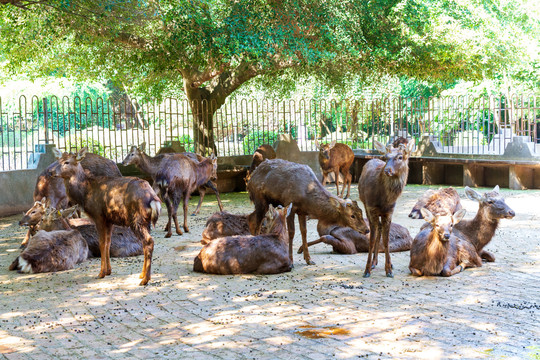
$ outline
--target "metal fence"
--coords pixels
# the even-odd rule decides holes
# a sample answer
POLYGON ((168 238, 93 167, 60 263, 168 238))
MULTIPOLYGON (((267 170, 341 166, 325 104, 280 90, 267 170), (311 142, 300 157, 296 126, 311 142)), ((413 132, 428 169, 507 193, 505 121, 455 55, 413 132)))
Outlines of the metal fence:
MULTIPOLYGON (((316 150, 315 141, 324 142, 335 140, 348 144, 354 149, 373 149, 373 139, 387 143, 400 135, 416 142, 428 135, 442 153, 490 155, 500 155, 514 136, 524 136, 534 154, 538 153, 540 110, 540 96, 512 95, 514 96, 421 98, 387 98, 367 100, 341 101, 322 99, 275 100, 231 99, 218 109, 213 116, 213 130, 215 146, 219 156, 230 156, 250 154, 262 143, 272 143, 285 133, 296 139, 301 151, 316 150)), ((75 151, 86 145, 91 151, 120 162, 131 146, 146 142, 147 153, 153 155, 163 146, 173 141, 180 141, 189 152, 197 148, 193 146, 201 140, 193 129, 199 126, 188 100, 168 98, 161 102, 140 103, 130 99, 121 99, 49 97, 44 98, 22 96, 16 101, 5 101, 0 97, 0 128, 1 170, 25 169, 35 152, 35 145, 53 143, 62 151, 75 151)), ((203 108, 215 108, 214 104, 201 104, 203 108)))

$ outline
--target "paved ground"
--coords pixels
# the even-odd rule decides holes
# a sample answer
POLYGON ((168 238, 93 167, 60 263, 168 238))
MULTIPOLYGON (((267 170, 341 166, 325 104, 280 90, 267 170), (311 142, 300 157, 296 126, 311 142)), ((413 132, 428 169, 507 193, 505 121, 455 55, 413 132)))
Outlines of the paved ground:
MULTIPOLYGON (((361 277, 366 258, 365 254, 347 256, 334 254, 323 243, 313 247, 311 253, 317 265, 308 267, 297 255, 293 272, 272 276, 212 276, 192 273, 192 263, 201 246, 198 242, 206 217, 216 210, 215 198, 209 196, 200 216, 190 218, 191 234, 164 239, 162 230, 166 217, 163 213, 155 234, 156 244, 151 285, 138 287, 142 258, 112 259, 113 275, 98 280, 99 259, 90 260, 70 271, 50 274, 22 275, 6 270, 15 257, 25 231, 17 226, 18 216, 0 219, 0 353, 7 359, 99 358, 288 359, 368 358, 431 359, 443 358, 492 359, 540 359, 540 243, 539 239, 540 191, 503 191, 509 204, 518 214, 513 220, 503 220, 496 236, 488 248, 496 255, 496 261, 477 269, 469 269, 451 278, 414 278, 408 272, 409 252, 393 254, 395 279, 386 278, 380 265, 368 280, 361 277)), ((407 227, 414 237, 423 220, 408 220, 407 215, 415 200, 427 187, 408 186, 399 202, 394 219, 407 227)), ((251 207, 245 194, 224 194, 224 205, 231 212, 249 212, 251 207)), ((463 199, 469 218, 476 212, 477 204, 463 199)), ((310 239, 315 239, 315 221, 309 221, 310 239)), ((352 199, 359 198, 355 190, 352 199)))

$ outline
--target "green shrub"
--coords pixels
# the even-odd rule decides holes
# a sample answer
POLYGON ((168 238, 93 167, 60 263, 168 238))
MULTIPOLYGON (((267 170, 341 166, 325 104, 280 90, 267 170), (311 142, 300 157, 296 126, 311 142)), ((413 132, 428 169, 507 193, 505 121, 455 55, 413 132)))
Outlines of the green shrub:
POLYGON ((243 148, 244 154, 248 155, 249 154, 253 154, 258 147, 263 144, 268 144, 272 146, 275 141, 279 140, 279 133, 277 132, 265 130, 257 130, 253 131, 243 139, 243 148))
POLYGON ((105 146, 101 144, 98 140, 94 140, 93 138, 89 137, 88 138, 84 137, 75 137, 66 139, 66 150, 69 152, 77 151, 84 147, 87 147, 88 151, 92 153, 107 157, 106 155, 105 146))
POLYGON ((179 141, 182 145, 185 148, 186 152, 194 152, 195 150, 194 142, 190 135, 186 134, 184 134, 184 135, 173 138, 173 141, 179 141))

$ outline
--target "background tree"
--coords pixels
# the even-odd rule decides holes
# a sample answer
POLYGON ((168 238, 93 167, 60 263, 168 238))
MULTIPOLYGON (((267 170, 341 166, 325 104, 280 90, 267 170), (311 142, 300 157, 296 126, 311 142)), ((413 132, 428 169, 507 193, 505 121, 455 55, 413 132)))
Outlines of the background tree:
MULTIPOLYGON (((510 26, 502 22, 504 9, 495 1, 478 1, 462 2, 431 0, 353 0, 349 1, 335 0, 249 0, 131 1, 54 0, 48 1, 0 0, 0 62, 3 72, 9 74, 25 73, 31 76, 53 75, 74 77, 78 79, 110 79, 140 93, 159 97, 182 90, 189 101, 194 115, 194 137, 199 153, 215 149, 213 131, 213 115, 224 103, 227 97, 244 84, 255 78, 265 86, 291 88, 298 79, 309 75, 329 87, 341 86, 354 77, 367 81, 383 74, 396 75, 431 81, 451 81, 457 79, 480 79, 486 76, 494 76, 525 54, 522 45, 503 31, 510 26)), ((527 19, 514 28, 531 24, 527 19)))

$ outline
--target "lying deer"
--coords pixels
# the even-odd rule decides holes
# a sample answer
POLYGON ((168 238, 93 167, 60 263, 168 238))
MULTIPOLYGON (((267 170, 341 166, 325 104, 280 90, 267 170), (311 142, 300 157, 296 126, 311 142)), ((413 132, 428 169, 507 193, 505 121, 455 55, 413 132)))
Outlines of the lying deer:
POLYGON ((26 248, 13 262, 10 266, 8 270, 16 270, 22 273, 36 273, 53 272, 72 269, 77 264, 86 260, 88 256, 88 247, 86 242, 78 231, 74 230, 61 230, 46 232, 48 231, 40 230, 30 239, 26 248))
MULTIPOLYGON (((341 254, 349 254, 364 253, 369 251, 369 237, 348 227, 344 227, 328 224, 322 220, 319 220, 317 227, 320 239, 314 241, 308 242, 308 247, 322 242, 331 246, 334 252, 341 254)), ((389 237, 389 252, 398 252, 410 250, 412 242, 412 238, 408 230, 404 227, 395 223, 391 223, 389 237)), ((379 246, 384 250, 384 245, 381 240, 379 246)), ((298 254, 302 253, 303 249, 301 246, 298 250, 298 254)), ((364 219, 367 224, 368 219, 364 219)))
POLYGON ((482 261, 473 246, 468 242, 457 237, 452 231, 455 225, 458 224, 465 214, 464 208, 452 215, 448 215, 442 216, 434 215, 428 210, 422 207, 421 211, 424 218, 431 226, 425 226, 415 238, 411 248, 409 268, 413 276, 434 275, 451 276, 462 271, 468 267, 478 267, 482 266, 482 261))
POLYGON ((393 277, 389 241, 390 226, 395 205, 406 184, 409 170, 408 165, 409 157, 414 145, 413 141, 406 146, 400 144, 398 148, 386 147, 378 141, 374 141, 375 148, 384 155, 384 161, 377 159, 370 159, 363 168, 358 184, 359 197, 364 204, 371 228, 369 251, 365 269, 364 277, 369 277, 372 269, 377 263, 379 242, 381 238, 385 251, 385 271, 387 277, 393 277))
POLYGON ((329 144, 319 144, 316 139, 315 144, 319 149, 319 162, 323 174, 322 185, 325 186, 327 179, 329 173, 333 172, 334 174, 337 192, 337 195, 342 198, 346 185, 347 187, 347 193, 345 197, 348 198, 350 194, 350 188, 352 179, 352 175, 348 172, 354 161, 354 154, 351 148, 347 145, 333 141, 329 144), (341 174, 344 180, 342 190, 340 195, 339 188, 339 175, 341 174))
POLYGON ((414 219, 422 219, 421 209, 424 208, 428 209, 433 215, 451 215, 453 214, 462 208, 460 197, 456 190, 451 187, 447 188, 442 188, 438 190, 427 190, 416 203, 408 216, 414 219))
POLYGON ((249 224, 251 234, 259 234, 263 218, 268 209, 270 204, 286 206, 293 204, 290 214, 287 218, 287 226, 289 233, 289 253, 292 261, 293 251, 292 247, 295 230, 294 225, 294 215, 297 214, 302 237, 304 259, 308 265, 314 264, 310 258, 307 241, 306 216, 331 222, 337 225, 350 227, 362 233, 369 232, 363 218, 362 212, 355 201, 341 199, 331 193, 319 182, 311 169, 306 165, 299 164, 280 159, 265 160, 253 173, 247 187, 250 198, 255 203, 255 210, 249 224))
POLYGON ((275 209, 271 205, 266 215, 268 226, 268 234, 229 236, 216 239, 205 245, 195 259, 193 270, 199 272, 227 275, 232 274, 246 274, 250 273, 261 274, 274 274, 291 271, 292 267, 292 262, 289 257, 288 244, 287 217, 291 209, 292 205, 287 208, 275 209))
POLYGON ((499 191, 499 186, 496 186, 492 191, 481 194, 468 187, 465 187, 465 192, 469 199, 479 202, 479 209, 474 219, 461 221, 455 228, 454 231, 459 238, 464 239, 471 243, 476 249, 481 258, 489 262, 495 262, 495 256, 491 253, 483 249, 492 239, 499 225, 500 219, 510 219, 514 217, 515 213, 506 203, 499 191))
POLYGON ((99 237, 99 244, 101 255, 101 270, 98 277, 102 278, 111 274, 110 255, 111 238, 113 225, 128 226, 132 229, 136 236, 142 239, 144 256, 144 263, 140 278, 142 278, 141 285, 146 285, 151 277, 151 265, 154 242, 150 234, 150 227, 156 223, 161 210, 161 202, 148 182, 137 178, 129 177, 96 177, 84 171, 80 163, 88 151, 84 147, 76 154, 63 154, 55 148, 54 152, 58 159, 58 166, 54 168, 55 175, 64 178, 67 193, 71 201, 81 206, 85 212, 95 224, 99 237))

